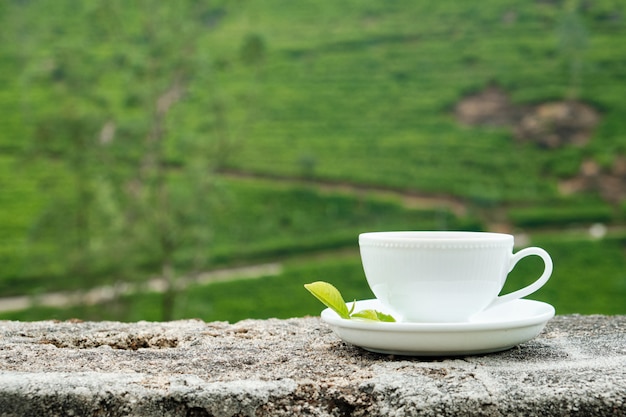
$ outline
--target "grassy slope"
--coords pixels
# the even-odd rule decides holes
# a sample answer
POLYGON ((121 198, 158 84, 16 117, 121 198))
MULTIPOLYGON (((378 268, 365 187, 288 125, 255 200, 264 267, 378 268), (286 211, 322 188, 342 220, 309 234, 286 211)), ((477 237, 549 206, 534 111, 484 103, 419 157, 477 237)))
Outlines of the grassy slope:
MULTIPOLYGON (((246 30, 261 34, 267 39, 268 59, 260 71, 262 93, 259 97, 260 122, 255 124, 254 137, 233 163, 242 169, 291 175, 298 174, 298 160, 303 156, 313 157, 317 163, 315 172, 322 177, 435 191, 447 191, 467 197, 522 201, 551 198, 556 194, 556 178, 551 169, 557 159, 579 160, 586 154, 606 155, 608 142, 612 153, 626 144, 621 128, 624 103, 615 92, 623 88, 621 63, 626 53, 622 40, 625 33, 623 23, 604 22, 593 12, 585 14, 585 24, 589 26, 589 48, 585 56, 585 68, 581 96, 605 111, 603 124, 588 149, 567 149, 547 153, 534 147, 515 144, 504 129, 462 128, 456 125, 448 111, 467 92, 477 90, 492 82, 502 85, 518 103, 564 98, 568 89, 566 64, 558 47, 558 29, 562 13, 557 7, 519 2, 505 6, 482 4, 480 10, 469 4, 442 5, 432 8, 403 3, 401 7, 375 11, 356 7, 349 13, 329 10, 326 22, 341 19, 341 29, 291 17, 288 22, 297 36, 286 36, 290 29, 281 25, 265 26, 266 19, 275 18, 272 8, 260 8, 232 18, 225 26, 239 28, 246 22, 246 30), (509 25, 502 22, 507 12, 517 12, 517 19, 509 25)), ((577 165, 572 162, 567 173, 559 170, 558 175, 576 173, 577 165)))
MULTIPOLYGON (((146 124, 142 117, 153 92, 141 81, 146 62, 157 57, 174 60, 179 44, 156 52, 143 40, 147 8, 161 19, 162 39, 201 28, 195 45, 194 72, 185 100, 171 112, 169 123, 176 128, 168 144, 173 161, 185 161, 184 139, 213 140, 222 122, 209 110, 219 104, 225 111, 229 134, 238 145, 225 163, 231 168, 280 175, 312 175, 318 178, 460 195, 479 207, 496 208, 503 202, 530 207, 514 212, 511 218, 522 226, 562 224, 565 216, 578 216, 577 207, 584 206, 585 222, 620 220, 608 206, 593 196, 575 196, 563 200, 556 192, 558 178, 574 174, 584 156, 609 165, 615 154, 626 151, 625 88, 626 37, 625 6, 618 1, 595 1, 581 12, 588 37, 580 96, 603 112, 602 122, 588 146, 547 151, 513 141, 506 129, 459 127, 450 112, 457 99, 490 83, 500 84, 516 102, 527 103, 563 98, 568 90, 567 64, 559 50, 558 29, 564 13, 559 5, 535 2, 483 2, 479 9, 474 4, 445 1, 429 4, 406 1, 387 3, 363 1, 343 3, 313 1, 227 2, 181 8, 110 1, 77 7, 74 2, 39 0, 25 4, 15 1, 1 6, 0 101, 1 118, 0 145, 0 231, 1 288, 4 294, 84 286, 83 277, 64 276, 63 256, 53 251, 55 241, 29 241, 29 232, 54 201, 72 199, 69 167, 55 160, 40 159, 25 165, 35 128, 55 120, 94 120, 94 135, 108 119, 118 123, 118 135, 129 143, 121 152, 132 154, 145 134, 146 124), (240 59, 242 45, 249 34, 259 35, 267 49, 260 65, 245 66, 240 59), (58 81, 60 68, 74 76, 71 87, 58 81), (185 27, 163 23, 185 21, 185 27)), ((420 213, 404 210, 395 204, 315 194, 312 190, 223 180, 223 197, 214 212, 214 242, 210 250, 218 263, 244 257, 251 259, 348 244, 360 230, 395 228, 477 228, 475 221, 458 220, 434 211, 420 213)), ((590 276, 607 276, 621 281, 621 242, 607 243, 611 260, 600 265, 592 255, 583 265, 557 247, 555 261, 574 271, 590 270, 590 276)), ((104 264, 101 275, 91 278, 90 285, 115 279, 104 264)), ((179 255, 183 266, 193 256, 191 248, 179 255)), ((607 292, 624 293, 624 288, 608 283, 607 292)))

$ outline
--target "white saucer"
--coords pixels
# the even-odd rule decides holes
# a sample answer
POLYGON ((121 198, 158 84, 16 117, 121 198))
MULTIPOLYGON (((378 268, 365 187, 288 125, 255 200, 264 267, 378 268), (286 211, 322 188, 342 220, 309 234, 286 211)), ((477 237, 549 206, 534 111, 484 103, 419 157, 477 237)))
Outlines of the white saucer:
MULTIPOLYGON (((505 350, 536 337, 555 313, 554 307, 546 303, 532 300, 520 299, 500 305, 477 314, 468 322, 450 323, 376 322, 342 319, 333 311, 328 308, 321 312, 321 317, 342 340, 370 351, 388 354, 420 356, 448 356, 487 353, 505 350)), ((355 311, 366 309, 374 309, 388 313, 378 300, 363 300, 356 302, 355 311)))

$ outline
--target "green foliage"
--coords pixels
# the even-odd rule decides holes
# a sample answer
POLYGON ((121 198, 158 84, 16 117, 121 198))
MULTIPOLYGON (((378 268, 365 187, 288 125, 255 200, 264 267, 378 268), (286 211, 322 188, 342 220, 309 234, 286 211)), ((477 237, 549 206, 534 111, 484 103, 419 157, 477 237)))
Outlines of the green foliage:
MULTIPOLYGON (((572 2, 469 2, 355 1, 298 1, 182 2, 101 0, 83 3, 67 0, 3 1, 0 9, 0 294, 33 293, 144 278, 161 272, 162 242, 176 242, 173 267, 186 272, 213 266, 353 246, 360 231, 399 229, 480 229, 497 214, 522 229, 562 227, 597 222, 620 226, 626 217, 623 209, 578 194, 564 202, 559 195, 559 181, 576 175, 584 158, 596 159, 606 170, 626 146, 626 70, 626 7, 618 1, 572 2), (546 150, 513 141, 510 130, 503 127, 462 127, 451 114, 458 100, 491 84, 500 85, 519 106, 575 96, 599 109, 602 119, 587 146, 546 150), (455 197, 467 205, 467 215, 461 218, 445 208, 408 209, 398 201, 351 194, 268 180, 238 180, 216 174, 219 170, 240 170, 269 177, 290 177, 455 197), (171 203, 166 217, 158 201, 171 203), (159 131, 163 140, 148 144, 159 131), (169 191, 160 201, 158 189, 169 191)), ((118 307, 132 318, 152 317, 154 295, 131 297, 118 307)), ((621 276, 593 258, 582 268, 571 255, 561 259, 594 275, 621 276)), ((315 310, 292 305, 282 310, 278 303, 275 314, 312 314, 315 310)), ((216 313, 229 308, 212 298, 216 313)), ((243 290, 234 283, 226 299, 243 290)), ((301 291, 282 282, 281 291, 301 291)), ((222 314, 241 318, 244 310, 222 314)))
MULTIPOLYGON (((181 293, 177 299, 175 314, 175 318, 201 318, 208 321, 228 321, 233 322, 248 318, 285 318, 319 314, 321 307, 319 302, 303 289, 303 285, 321 278, 331 280, 356 299, 374 298, 366 283, 357 252, 353 252, 350 258, 318 259, 313 262, 293 262, 287 265, 283 273, 278 276, 272 276, 251 280, 242 280, 216 283, 204 286, 194 286, 181 293)), ((3 319, 39 320, 43 318, 68 319, 74 317, 96 320, 120 320, 125 321, 148 320, 161 320, 160 294, 149 293, 126 297, 118 301, 96 306, 86 306, 68 309, 32 309, 25 312, 9 313, 0 315, 3 319)))
POLYGON ((339 290, 331 284, 323 281, 317 281, 312 283, 303 285, 310 293, 326 306, 336 312, 342 319, 356 319, 381 322, 395 322, 395 319, 390 315, 375 310, 367 309, 354 312, 355 302, 349 310, 339 290))
POLYGON ((481 225, 473 218, 457 218, 448 209, 412 210, 404 208, 396 201, 390 201, 346 195, 339 192, 325 193, 313 187, 293 185, 275 186, 271 181, 229 180, 220 182, 215 191, 218 195, 218 204, 222 209, 214 210, 213 227, 214 243, 212 250, 215 256, 245 257, 256 253, 268 255, 290 255, 307 250, 351 246, 355 244, 358 232, 394 229, 478 229, 481 225))
POLYGON ((330 284, 322 281, 316 281, 316 282, 305 284, 304 287, 314 296, 327 307, 328 307, 334 311, 342 318, 349 319, 352 312, 348 310, 348 308, 341 294, 337 289, 337 288, 330 284))
MULTIPOLYGON (((223 179, 214 183, 211 189, 212 197, 206 207, 206 214, 195 209, 183 214, 187 227, 179 233, 189 244, 178 251, 174 259, 175 267, 180 270, 195 270, 198 261, 215 265, 246 261, 250 262, 279 257, 287 257, 307 252, 352 247, 356 244, 358 232, 397 229, 457 229, 480 230, 480 223, 473 217, 458 218, 445 208, 428 210, 405 209, 395 200, 357 197, 336 192, 322 192, 311 186, 291 185, 276 186, 270 181, 223 179)), ((59 251, 65 246, 57 246, 58 230, 54 228, 40 231, 39 235, 48 238, 32 243, 31 256, 37 255, 39 262, 25 265, 20 279, 0 281, 0 288, 5 294, 64 289, 78 289, 84 286, 85 276, 66 273, 63 262, 65 255, 59 251)), ((158 247, 147 239, 142 247, 129 247, 126 241, 116 240, 117 247, 97 246, 92 249, 104 259, 92 258, 90 285, 112 283, 117 279, 132 280, 158 273, 158 247)), ((195 189, 184 186, 185 178, 176 174, 172 179, 177 201, 193 203, 195 189)), ((107 210, 106 190, 102 190, 96 206, 102 211, 116 210, 115 206, 107 210)), ((112 214, 111 221, 102 224, 104 230, 118 227, 112 214)), ((44 219, 40 227, 51 227, 44 219)), ((117 236, 124 236, 122 228, 117 236)))
POLYGON ((565 203, 556 204, 544 207, 516 208, 508 210, 509 218, 515 225, 524 228, 530 227, 534 228, 539 227, 556 227, 588 225, 594 223, 604 223, 611 222, 614 216, 613 209, 609 206, 600 202, 596 202, 595 204, 565 203))

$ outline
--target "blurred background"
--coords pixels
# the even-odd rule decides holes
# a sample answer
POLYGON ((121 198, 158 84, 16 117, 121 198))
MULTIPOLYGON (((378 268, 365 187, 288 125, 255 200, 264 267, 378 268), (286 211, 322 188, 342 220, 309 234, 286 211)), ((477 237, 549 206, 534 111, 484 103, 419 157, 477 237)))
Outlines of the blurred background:
MULTIPOLYGON (((247 318, 289 317, 320 314, 322 307, 301 285, 319 279, 336 284, 347 300, 371 298, 360 263, 357 239, 360 232, 383 230, 477 230, 513 233, 519 246, 541 246, 553 255, 554 276, 533 298, 554 304, 558 314, 626 314, 626 3, 620 0, 486 0, 481 2, 431 1, 232 0, 228 1, 6 0, 0 3, 0 319, 166 320, 182 318, 235 321, 247 318)), ((532 257, 515 267, 505 292, 533 281, 544 267, 532 257)))

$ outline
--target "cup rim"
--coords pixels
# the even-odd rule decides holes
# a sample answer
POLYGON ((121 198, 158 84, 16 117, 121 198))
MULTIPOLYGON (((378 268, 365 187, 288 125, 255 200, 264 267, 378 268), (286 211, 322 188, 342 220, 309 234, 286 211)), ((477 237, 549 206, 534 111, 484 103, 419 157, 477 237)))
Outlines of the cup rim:
POLYGON ((489 232, 461 231, 381 231, 377 232, 367 232, 359 234, 359 242, 395 244, 422 244, 426 243, 447 244, 472 244, 497 243, 504 244, 513 243, 513 235, 501 233, 489 232))

